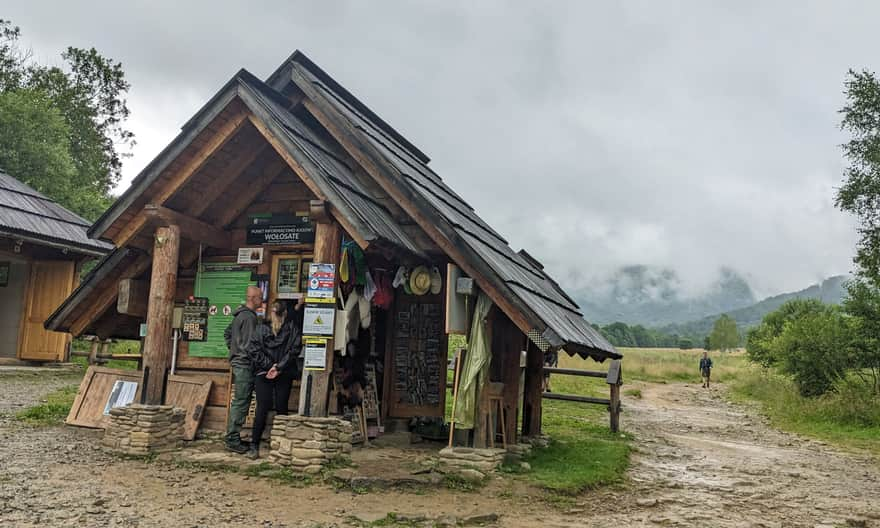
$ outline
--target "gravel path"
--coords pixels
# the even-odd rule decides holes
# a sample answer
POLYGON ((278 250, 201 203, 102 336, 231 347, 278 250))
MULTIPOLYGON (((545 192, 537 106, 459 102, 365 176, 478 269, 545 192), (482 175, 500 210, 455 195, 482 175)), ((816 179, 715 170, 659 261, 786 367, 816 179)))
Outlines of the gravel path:
POLYGON ((636 452, 627 485, 588 493, 565 502, 564 508, 541 499, 546 495, 515 479, 496 479, 476 494, 439 489, 420 493, 389 491, 358 494, 318 484, 299 489, 272 480, 170 464, 120 459, 99 450, 100 431, 62 426, 32 428, 14 420, 14 411, 36 403, 49 391, 78 382, 74 374, 59 372, 28 373, 0 371, 0 527, 56 526, 195 527, 247 526, 298 527, 363 526, 357 519, 371 522, 393 511, 431 519, 499 514, 498 526, 525 527, 602 526, 783 527, 880 527, 880 465, 867 455, 841 452, 821 443, 778 432, 742 407, 724 402, 723 388, 708 390, 681 384, 641 384, 643 399, 625 401, 624 427, 637 435, 636 452))

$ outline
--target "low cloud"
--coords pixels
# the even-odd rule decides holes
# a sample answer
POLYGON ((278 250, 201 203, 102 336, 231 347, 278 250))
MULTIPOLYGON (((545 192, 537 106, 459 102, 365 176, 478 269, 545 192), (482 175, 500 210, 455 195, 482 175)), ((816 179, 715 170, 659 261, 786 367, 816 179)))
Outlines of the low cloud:
POLYGON ((686 290, 711 286, 725 265, 746 276, 758 295, 798 289, 822 277, 848 272, 856 238, 854 221, 833 208, 832 198, 844 167, 837 145, 845 140, 837 128, 843 78, 849 67, 878 69, 876 21, 880 13, 877 3, 780 3, 638 2, 618 3, 386 2, 381 4, 353 2, 258 3, 188 2, 166 7, 152 2, 92 2, 91 8, 65 3, 31 2, 8 6, 4 16, 16 22, 39 57, 54 57, 65 45, 92 46, 122 62, 132 83, 130 124, 140 142, 125 167, 125 185, 177 133, 179 126, 241 66, 264 78, 296 47, 304 51, 432 157, 435 169, 517 248, 527 247, 570 287, 579 288, 609 276, 622 266, 641 264, 674 269, 686 290))

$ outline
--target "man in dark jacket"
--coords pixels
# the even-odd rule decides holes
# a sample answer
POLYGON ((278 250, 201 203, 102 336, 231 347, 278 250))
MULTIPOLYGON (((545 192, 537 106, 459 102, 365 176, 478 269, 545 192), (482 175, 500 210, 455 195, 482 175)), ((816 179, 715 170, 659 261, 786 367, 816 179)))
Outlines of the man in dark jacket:
POLYGON ((704 351, 699 366, 703 382, 703 388, 709 388, 710 381, 711 371, 713 365, 712 361, 708 356, 708 352, 704 351))
POLYGON ((240 432, 248 413, 254 389, 254 377, 250 361, 247 354, 247 347, 258 324, 257 316, 255 310, 262 304, 262 291, 254 286, 248 286, 246 293, 246 303, 235 311, 233 320, 223 333, 229 352, 229 360, 233 376, 234 392, 229 412, 227 430, 225 442, 228 450, 242 454, 248 452, 248 446, 241 442, 240 432))

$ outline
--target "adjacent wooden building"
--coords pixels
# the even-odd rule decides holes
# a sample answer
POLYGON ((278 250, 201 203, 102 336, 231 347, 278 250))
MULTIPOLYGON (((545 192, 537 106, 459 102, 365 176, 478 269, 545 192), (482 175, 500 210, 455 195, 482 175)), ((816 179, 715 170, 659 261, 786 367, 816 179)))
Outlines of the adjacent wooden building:
POLYGON ((77 284, 81 265, 87 260, 103 256, 113 247, 109 244, 91 239, 86 234, 90 223, 5 172, 0 171, 0 304, 0 359, 14 359, 34 361, 62 361, 66 359, 70 334, 45 330, 42 323, 67 297, 77 284))
MULTIPOLYGON (((399 267, 442 270, 443 284, 423 296, 395 287, 391 304, 371 307, 371 322, 351 339, 355 352, 377 372, 378 397, 383 417, 443 416, 446 394, 447 342, 447 269, 457 269, 490 298, 494 306, 487 319, 491 337, 491 380, 502 386, 509 439, 516 435, 517 417, 522 412, 522 433, 539 432, 543 351, 560 350, 601 361, 621 355, 584 320, 577 305, 528 253, 513 251, 503 237, 483 221, 429 166, 429 158, 302 53, 297 51, 264 81, 241 69, 183 127, 181 132, 144 170, 88 233, 115 247, 46 322, 47 329, 104 337, 137 338, 140 324, 147 323, 143 364, 150 369, 147 401, 161 401, 162 379, 172 363, 172 306, 192 297, 208 298, 216 319, 208 324, 208 342, 181 342, 174 363, 178 374, 205 377, 214 381, 202 428, 222 429, 229 395, 228 366, 220 338, 226 322, 220 314, 244 301, 245 284, 265 284, 270 299, 303 292, 309 262, 340 264, 342 248, 357 245, 374 282, 392 278, 399 267), (261 225, 279 230, 283 235, 259 235, 261 225)), ((299 400, 300 411, 322 416, 333 411, 334 370, 342 359, 330 342, 326 370, 310 372, 311 393, 299 400)))

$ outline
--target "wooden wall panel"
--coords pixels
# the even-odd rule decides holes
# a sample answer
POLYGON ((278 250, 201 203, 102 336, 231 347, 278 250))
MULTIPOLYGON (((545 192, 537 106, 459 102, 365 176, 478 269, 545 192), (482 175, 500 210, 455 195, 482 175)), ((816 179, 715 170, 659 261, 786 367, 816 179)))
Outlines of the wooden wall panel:
POLYGON ((142 372, 129 370, 90 366, 82 381, 65 423, 72 425, 94 428, 104 428, 107 417, 102 415, 112 388, 116 380, 138 382, 138 387, 134 402, 139 402, 142 388, 142 372))
POLYGON ((186 376, 172 375, 168 377, 165 404, 186 409, 183 439, 193 440, 203 416, 213 380, 199 376, 186 376))

